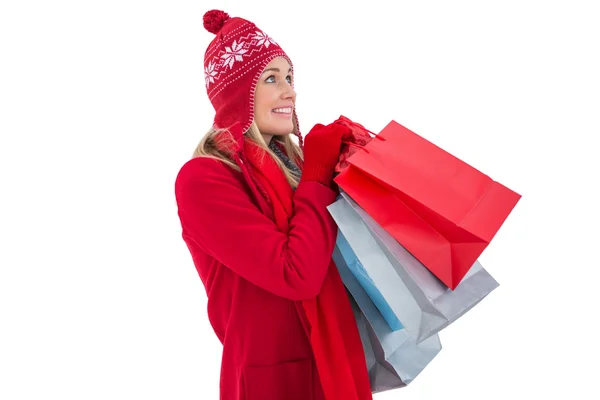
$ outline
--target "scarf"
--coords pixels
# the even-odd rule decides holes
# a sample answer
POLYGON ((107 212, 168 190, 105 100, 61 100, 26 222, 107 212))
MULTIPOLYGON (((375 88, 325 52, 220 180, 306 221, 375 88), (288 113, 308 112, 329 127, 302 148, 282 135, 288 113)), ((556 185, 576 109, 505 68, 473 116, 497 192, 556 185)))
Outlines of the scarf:
MULTIPOLYGON (((319 296, 313 299, 296 302, 296 307, 303 320, 304 315, 310 327, 305 327, 309 337, 326 400, 372 400, 370 384, 363 347, 347 293, 336 266, 332 259, 319 296)), ((261 187, 261 193, 267 196, 272 209, 268 210, 280 231, 288 233, 289 229, 289 220, 293 211, 293 201, 294 191, 275 161, 260 147, 247 140, 244 143, 244 152, 256 181, 261 187)), ((272 138, 269 146, 276 154, 285 156, 281 159, 285 164, 292 163, 272 138)), ((294 165, 290 168, 293 171, 298 168, 294 165)))
POLYGON ((297 179, 300 179, 301 175, 301 171, 295 163, 291 161, 277 143, 277 141, 272 139, 270 142, 268 147, 272 150, 297 179))

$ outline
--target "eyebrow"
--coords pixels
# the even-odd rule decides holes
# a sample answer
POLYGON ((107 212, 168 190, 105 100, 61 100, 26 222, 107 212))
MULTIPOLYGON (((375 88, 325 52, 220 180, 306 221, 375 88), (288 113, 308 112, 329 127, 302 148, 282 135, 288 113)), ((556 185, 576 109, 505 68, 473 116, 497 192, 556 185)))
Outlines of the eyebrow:
MULTIPOLYGON (((280 69, 276 67, 271 67, 273 68, 268 68, 263 71, 263 74, 269 71, 273 71, 280 72, 282 71, 280 69)), ((292 72, 292 68, 289 68, 288 73, 291 72, 292 72)))

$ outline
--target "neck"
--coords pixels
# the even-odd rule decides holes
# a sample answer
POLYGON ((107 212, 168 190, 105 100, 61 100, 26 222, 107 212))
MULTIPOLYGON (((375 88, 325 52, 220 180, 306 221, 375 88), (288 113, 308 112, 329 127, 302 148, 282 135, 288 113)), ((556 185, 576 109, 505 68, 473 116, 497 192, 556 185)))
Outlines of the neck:
POLYGON ((266 134, 262 134, 262 136, 266 144, 269 145, 273 136, 271 135, 266 134))

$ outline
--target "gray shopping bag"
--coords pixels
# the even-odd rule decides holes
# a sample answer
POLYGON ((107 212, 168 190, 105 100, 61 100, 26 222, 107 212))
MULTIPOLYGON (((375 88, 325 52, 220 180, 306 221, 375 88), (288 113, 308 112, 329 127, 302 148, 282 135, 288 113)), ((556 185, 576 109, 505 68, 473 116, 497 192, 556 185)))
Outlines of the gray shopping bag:
POLYGON ((392 330, 353 274, 349 269, 337 246, 333 254, 333 258, 344 284, 348 290, 364 349, 370 378, 372 392, 376 393, 406 386, 416 378, 441 350, 441 345, 438 335, 434 335, 421 343, 417 344, 404 329, 392 330))
POLYGON ((419 343, 442 330, 476 305, 492 291, 499 286, 493 277, 477 261, 453 291, 446 286, 379 225, 343 191, 337 201, 329 207, 330 213, 336 222, 340 231, 348 242, 362 266, 411 337, 419 343))

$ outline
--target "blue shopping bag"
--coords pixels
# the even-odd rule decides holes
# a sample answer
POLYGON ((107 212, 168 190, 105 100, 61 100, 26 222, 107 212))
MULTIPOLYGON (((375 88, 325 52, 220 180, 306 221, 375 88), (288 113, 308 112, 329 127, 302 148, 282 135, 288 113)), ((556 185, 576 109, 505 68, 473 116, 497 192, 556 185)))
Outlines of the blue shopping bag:
POLYGON ((381 293, 377 288, 374 282, 368 275, 341 231, 339 229, 336 244, 347 266, 369 296, 392 330, 395 331, 403 329, 403 325, 388 304, 381 293))

